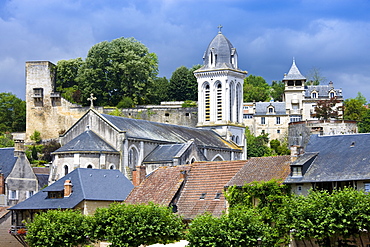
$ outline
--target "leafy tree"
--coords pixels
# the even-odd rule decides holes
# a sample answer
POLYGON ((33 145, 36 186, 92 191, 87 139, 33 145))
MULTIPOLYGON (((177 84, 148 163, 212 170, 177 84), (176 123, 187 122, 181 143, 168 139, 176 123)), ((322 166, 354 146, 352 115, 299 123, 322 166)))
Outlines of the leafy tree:
POLYGON ((56 150, 61 147, 60 143, 55 140, 52 140, 43 145, 42 150, 42 160, 44 160, 51 163, 52 159, 51 153, 55 151, 56 150))
POLYGON ((12 137, 10 133, 5 133, 0 135, 0 148, 8 147, 12 147, 14 146, 14 142, 12 137))
POLYGON ((84 245, 89 243, 88 232, 90 228, 89 217, 83 215, 77 211, 68 210, 64 211, 58 210, 49 210, 49 211, 37 214, 32 222, 26 223, 27 230, 26 240, 31 247, 36 246, 52 247, 57 246, 65 246, 70 247, 84 245))
POLYGON ((261 246, 269 246, 266 236, 267 236, 267 227, 253 209, 240 207, 232 208, 228 214, 223 214, 220 218, 214 217, 208 213, 198 216, 191 222, 186 238, 189 242, 189 247, 202 246, 227 247, 232 246, 257 246, 258 239, 262 237, 263 245, 261 246))
POLYGON ((125 97, 129 97, 133 100, 135 104, 147 103, 148 94, 148 88, 152 83, 153 78, 157 75, 158 69, 158 62, 155 53, 150 53, 147 47, 133 38, 118 38, 110 42, 104 41, 93 46, 89 51, 85 61, 78 70, 78 75, 76 79, 82 98, 82 103, 87 104, 87 99, 92 92, 97 99, 95 104, 100 105, 108 105, 115 106, 125 97))
POLYGON ((367 108, 363 105, 365 105, 367 101, 365 97, 359 92, 356 98, 350 98, 345 100, 344 103, 344 114, 343 118, 346 120, 350 120, 361 121, 365 115, 367 110, 367 108))
POLYGON ((275 100, 273 101, 278 101, 282 102, 283 101, 283 97, 285 88, 285 83, 281 81, 273 81, 271 87, 271 97, 275 100))
POLYGON ((153 79, 152 86, 148 88, 148 101, 152 104, 159 104, 163 101, 168 101, 169 99, 169 93, 170 83, 166 77, 157 77, 153 79))
POLYGON ((339 103, 339 99, 338 101, 336 97, 334 97, 328 100, 319 100, 317 103, 316 107, 314 108, 315 112, 313 115, 316 118, 326 120, 333 118, 337 119, 340 116, 337 107, 336 109, 336 104, 339 103))
POLYGON ((348 245, 361 233, 363 229, 370 229, 370 197, 362 191, 358 191, 351 188, 345 188, 342 190, 335 190, 331 195, 326 191, 311 191, 307 197, 299 196, 292 198, 290 205, 290 228, 295 230, 291 233, 295 239, 302 240, 307 240, 316 239, 320 246, 359 246, 360 242, 355 245, 348 245))
POLYGON ((262 102, 271 100, 270 99, 270 86, 266 83, 265 79, 260 76, 249 75, 249 76, 244 79, 244 83, 243 90, 244 90, 243 97, 244 102, 251 102, 255 101, 257 102, 262 101, 262 102))
POLYGON ((274 150, 276 154, 281 155, 286 155, 290 154, 290 150, 288 148, 286 143, 281 143, 279 140, 275 139, 270 141, 270 147, 274 150))
POLYGON ((263 134, 259 136, 255 137, 250 131, 248 127, 246 127, 245 136, 246 134, 247 144, 247 154, 248 158, 251 157, 256 157, 271 156, 273 153, 272 149, 267 146, 268 142, 269 142, 268 135, 269 134, 263 134))
POLYGON ((92 236, 99 240, 106 240, 112 243, 112 246, 125 246, 130 247, 160 243, 164 244, 180 240, 182 237, 182 233, 184 226, 181 218, 174 214, 173 214, 171 209, 153 204, 154 203, 133 205, 131 204, 122 204, 114 203, 108 208, 98 208, 94 215, 94 228, 95 230, 92 236))
POLYGON ((35 130, 34 132, 30 137, 30 139, 36 143, 40 143, 42 139, 41 138, 41 133, 39 131, 35 130))
POLYGON ((8 133, 15 132, 20 132, 25 131, 26 127, 26 103, 11 93, 0 93, 0 113, 1 111, 0 120, 0 133, 10 132, 8 133))
POLYGON ((170 80, 169 90, 168 92, 170 100, 182 101, 189 100, 197 101, 198 95, 198 84, 193 72, 197 69, 201 67, 200 65, 196 65, 189 69, 184 66, 177 68, 173 73, 170 80))
POLYGON ((320 83, 324 83, 326 80, 326 78, 324 76, 323 77, 319 68, 313 67, 308 73, 306 77, 307 77, 306 85, 320 85, 320 83))
POLYGON ((361 120, 358 124, 358 128, 360 133, 370 133, 370 109, 366 109, 365 114, 362 115, 361 120))

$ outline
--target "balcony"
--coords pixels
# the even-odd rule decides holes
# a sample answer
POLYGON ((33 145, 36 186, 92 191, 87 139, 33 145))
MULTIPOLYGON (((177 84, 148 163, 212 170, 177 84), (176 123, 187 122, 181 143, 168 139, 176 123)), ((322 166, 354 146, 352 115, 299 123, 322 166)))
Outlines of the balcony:
POLYGON ((9 234, 10 234, 15 237, 20 244, 25 247, 27 247, 29 246, 26 241, 25 238, 25 237, 27 233, 27 228, 26 230, 25 226, 11 226, 11 228, 9 230, 9 234))

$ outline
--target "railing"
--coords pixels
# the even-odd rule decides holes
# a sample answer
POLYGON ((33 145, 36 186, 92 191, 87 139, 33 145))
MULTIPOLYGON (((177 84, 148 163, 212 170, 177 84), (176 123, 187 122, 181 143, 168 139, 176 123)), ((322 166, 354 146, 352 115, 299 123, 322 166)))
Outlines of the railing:
POLYGON ((25 237, 27 233, 27 228, 26 230, 25 226, 11 226, 11 228, 9 230, 9 234, 10 234, 16 238, 18 242, 24 246, 25 247, 29 247, 25 239, 25 237))

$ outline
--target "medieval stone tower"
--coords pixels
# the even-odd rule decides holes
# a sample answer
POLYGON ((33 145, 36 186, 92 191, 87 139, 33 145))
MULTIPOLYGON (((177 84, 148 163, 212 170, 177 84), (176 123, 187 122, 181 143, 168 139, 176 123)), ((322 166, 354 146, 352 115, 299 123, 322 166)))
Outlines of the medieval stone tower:
POLYGON ((197 127, 202 128, 206 128, 214 130, 226 139, 231 140, 240 146, 245 146, 245 140, 242 110, 243 104, 243 85, 247 72, 243 71, 238 68, 238 58, 236 50, 228 39, 222 34, 220 30, 214 39, 210 43, 203 57, 204 66, 194 72, 198 82, 198 123, 197 127))
POLYGON ((34 61, 32 62, 26 62, 26 138, 26 142, 30 142, 30 136, 36 131, 40 132, 42 140, 56 139, 59 135, 75 123, 88 109, 73 104, 61 97, 60 93, 56 92, 55 84, 56 66, 50 62, 46 61, 34 61))

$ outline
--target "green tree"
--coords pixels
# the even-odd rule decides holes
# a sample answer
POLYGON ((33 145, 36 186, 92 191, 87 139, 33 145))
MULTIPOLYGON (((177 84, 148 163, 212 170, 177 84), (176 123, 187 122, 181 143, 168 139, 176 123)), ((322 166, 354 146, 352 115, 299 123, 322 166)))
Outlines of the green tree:
POLYGON ((106 240, 112 243, 112 246, 122 246, 133 247, 142 245, 148 245, 158 243, 164 244, 181 240, 184 226, 181 218, 173 213, 171 209, 151 203, 147 204, 139 204, 135 205, 129 204, 122 204, 114 203, 108 208, 98 208, 94 215, 94 225, 93 229, 95 229, 93 236, 99 240, 106 240))
POLYGON ((159 104, 163 101, 168 101, 169 99, 169 93, 170 83, 166 77, 157 77, 155 78, 154 79, 152 85, 148 90, 148 101, 152 104, 159 104))
POLYGON ((63 60, 58 61, 57 66, 57 73, 56 82, 57 90, 61 92, 63 97, 69 101, 75 103, 81 103, 81 91, 79 88, 77 80, 78 73, 84 62, 82 58, 75 58, 77 59, 63 60))
POLYGON ((243 97, 244 102, 251 102, 255 101, 257 102, 262 101, 262 102, 271 100, 270 99, 270 87, 266 82, 264 78, 260 76, 249 75, 249 76, 244 79, 244 83, 243 90, 244 90, 243 97))
POLYGON ((363 105, 365 105, 367 101, 365 97, 359 92, 356 98, 350 98, 345 100, 344 103, 344 114, 343 116, 345 120, 350 120, 361 121, 366 114, 367 108, 363 105))
POLYGON ((196 65, 189 69, 184 66, 177 68, 173 73, 170 79, 169 92, 168 90, 170 100, 181 101, 190 100, 197 101, 198 97, 198 84, 193 72, 200 67, 200 65, 196 65))
POLYGON ((319 100, 317 103, 316 107, 314 108, 315 112, 313 115, 316 118, 326 120, 333 118, 337 119, 340 115, 339 116, 339 112, 336 106, 337 102, 338 104, 339 102, 336 97, 334 97, 328 100, 319 100))
POLYGON ((281 81, 273 81, 271 85, 271 97, 276 101, 282 102, 283 101, 283 97, 285 88, 285 83, 281 81))
POLYGON ((295 230, 291 233, 295 239, 302 240, 307 240, 316 239, 320 246, 360 246, 362 243, 353 243, 354 239, 365 229, 370 229, 370 196, 361 191, 350 188, 345 188, 342 190, 335 190, 331 195, 326 191, 311 191, 307 197, 299 196, 292 198, 290 205, 290 218, 289 222, 290 228, 295 230))
POLYGON ((115 106, 125 97, 129 97, 133 100, 135 104, 139 104, 146 103, 148 97, 147 92, 152 80, 156 77, 158 70, 158 62, 155 53, 150 53, 147 47, 133 38, 118 38, 110 42, 104 41, 93 46, 89 51, 86 59, 78 71, 77 81, 82 95, 82 103, 87 104, 87 99, 92 92, 97 99, 95 103, 98 105, 108 105, 115 106))
POLYGON ((358 122, 358 128, 360 133, 370 133, 370 109, 366 109, 365 114, 362 115, 361 120, 362 121, 358 122))
POLYGON ((314 68, 311 68, 306 77, 307 77, 306 85, 320 85, 320 83, 324 83, 326 80, 327 79, 323 76, 322 75, 320 69, 316 67, 312 67, 314 68))
POLYGON ((273 150, 266 145, 269 143, 268 134, 263 134, 257 137, 250 133, 250 131, 248 127, 246 127, 245 136, 246 134, 247 144, 247 154, 248 158, 251 157, 257 157, 270 156, 273 154, 273 150))
POLYGON ((25 131, 26 127, 26 103, 11 93, 0 93, 0 133, 10 132, 20 132, 25 131))
POLYGON ((12 147, 14 146, 14 142, 10 133, 5 133, 0 135, 0 148, 8 147, 12 147))
POLYGON ((33 221, 26 224, 27 230, 26 240, 31 247, 42 246, 46 247, 63 246, 70 247, 88 244, 90 242, 88 236, 90 228, 89 222, 90 218, 79 213, 81 212, 69 210, 64 211, 58 210, 49 210, 49 211, 37 214, 34 218, 33 221))
POLYGON ((279 140, 275 139, 270 141, 270 147, 274 150, 277 155, 286 155, 290 154, 290 150, 288 148, 286 143, 281 143, 279 140))

